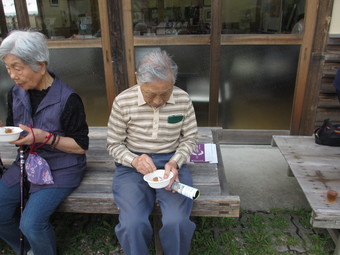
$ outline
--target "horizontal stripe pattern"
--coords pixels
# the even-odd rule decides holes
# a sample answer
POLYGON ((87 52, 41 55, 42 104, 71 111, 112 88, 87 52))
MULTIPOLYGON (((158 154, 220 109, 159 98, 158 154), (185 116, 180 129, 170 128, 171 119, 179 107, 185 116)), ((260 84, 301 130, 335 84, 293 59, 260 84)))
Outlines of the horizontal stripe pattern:
POLYGON ((119 94, 114 101, 108 123, 107 148, 110 154, 114 157, 115 161, 127 166, 131 166, 131 162, 137 156, 133 152, 152 154, 159 153, 165 153, 176 152, 172 158, 180 166, 187 161, 194 148, 197 141, 197 124, 194 109, 190 97, 186 92, 179 88, 174 86, 173 93, 174 103, 168 103, 160 108, 155 109, 146 104, 138 105, 139 85, 135 85, 119 94), (173 116, 183 116, 183 119, 176 123, 169 123, 169 118, 176 118, 173 116))

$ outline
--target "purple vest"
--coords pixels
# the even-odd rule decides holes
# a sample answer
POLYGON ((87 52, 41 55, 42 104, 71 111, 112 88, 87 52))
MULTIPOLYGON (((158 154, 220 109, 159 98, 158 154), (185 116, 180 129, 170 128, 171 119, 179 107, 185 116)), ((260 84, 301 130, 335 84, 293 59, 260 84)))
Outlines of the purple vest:
MULTIPOLYGON (((71 88, 56 77, 47 94, 38 107, 33 117, 31 114, 31 109, 29 96, 28 92, 16 86, 13 89, 13 118, 15 127, 21 124, 28 126, 32 124, 34 128, 39 128, 43 130, 65 136, 64 132, 61 127, 60 118, 70 94, 75 93, 72 88, 71 88)), ((72 154, 63 152, 52 148, 48 145, 46 145, 36 150, 36 153, 47 161, 51 169, 55 184, 49 185, 35 185, 31 184, 31 192, 44 188, 55 187, 76 187, 79 185, 86 167, 86 154, 72 154)), ((4 182, 9 186, 11 186, 18 183, 20 177, 19 156, 16 160, 5 173, 3 177, 4 182)))

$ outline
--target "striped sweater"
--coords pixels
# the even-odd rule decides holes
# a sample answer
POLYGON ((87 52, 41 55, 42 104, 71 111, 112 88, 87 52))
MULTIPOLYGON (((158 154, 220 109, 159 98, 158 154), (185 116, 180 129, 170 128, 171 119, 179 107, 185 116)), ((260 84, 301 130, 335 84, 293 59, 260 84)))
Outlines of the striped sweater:
POLYGON ((194 109, 190 98, 188 94, 178 87, 174 86, 172 94, 166 104, 159 108, 155 109, 146 104, 138 84, 120 93, 114 101, 108 123, 107 145, 107 149, 116 162, 131 167, 131 163, 137 155, 133 152, 151 154, 176 152, 171 159, 177 162, 180 168, 184 162, 185 164, 194 149, 197 141, 197 124, 194 109))

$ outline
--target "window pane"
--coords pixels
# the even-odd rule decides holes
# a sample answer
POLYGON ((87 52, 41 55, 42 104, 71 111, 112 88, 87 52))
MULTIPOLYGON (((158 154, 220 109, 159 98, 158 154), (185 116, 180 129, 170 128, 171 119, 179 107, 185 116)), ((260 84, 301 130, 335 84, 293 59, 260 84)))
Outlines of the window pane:
POLYGON ((18 23, 16 14, 16 10, 14 4, 14 0, 3 0, 3 5, 6 18, 6 23, 8 31, 10 31, 18 28, 18 23))
MULTIPOLYGON (((178 66, 178 75, 176 85, 177 86, 187 91, 191 98, 194 106, 199 127, 200 126, 208 126, 208 114, 209 94, 210 72, 210 57, 209 46, 162 46, 161 48, 169 53, 178 66)), ((135 53, 136 63, 138 63, 141 57, 154 48, 150 47, 135 47, 135 53)))
POLYGON ((1 62, 0 67, 0 78, 1 76, 0 83, 0 120, 5 123, 7 115, 7 94, 13 84, 13 81, 12 81, 7 73, 5 66, 1 62))
POLYGON ((210 33, 211 11, 211 6, 210 8, 211 1, 207 0, 202 1, 200 0, 165 0, 161 1, 153 0, 146 1, 136 0, 132 0, 132 4, 133 12, 132 11, 134 35, 151 36, 194 34, 205 34, 210 33))
POLYGON ((302 33, 303 17, 305 6, 305 0, 264 0, 260 1, 256 0, 241 0, 237 1, 231 0, 224 0, 222 3, 222 33, 227 34, 243 34, 266 33, 302 33))
MULTIPOLYGON (((108 115, 109 113, 106 92, 103 63, 102 58, 102 51, 98 48, 88 48, 84 49, 50 49, 50 60, 49 69, 57 74, 57 76, 76 90, 76 91, 81 97, 85 106, 86 115, 89 126, 107 126, 108 115)), ((7 114, 7 107, 6 103, 7 99, 7 94, 14 83, 9 77, 3 64, 0 64, 0 120, 5 121, 7 114)))
POLYGON ((223 46, 221 52, 221 84, 220 89, 221 101, 219 109, 220 120, 220 124, 223 128, 238 129, 290 129, 291 114, 299 52, 300 46, 283 46, 277 45, 275 46, 223 46))
POLYGON ((51 61, 50 66, 51 70, 56 72, 56 73, 63 81, 67 83, 73 88, 74 88, 81 97, 85 106, 87 120, 89 126, 106 126, 109 114, 106 93, 106 89, 104 72, 102 52, 101 48, 78 48, 76 49, 51 49, 50 52, 51 56, 50 57, 51 61))
MULTIPOLYGON (((39 8, 37 13, 29 13, 31 27, 43 32, 45 34, 51 39, 76 38, 92 38, 100 36, 100 26, 98 4, 98 0, 37 0, 39 8)), ((27 2, 28 10, 30 5, 34 5, 35 0, 31 0, 27 2)))

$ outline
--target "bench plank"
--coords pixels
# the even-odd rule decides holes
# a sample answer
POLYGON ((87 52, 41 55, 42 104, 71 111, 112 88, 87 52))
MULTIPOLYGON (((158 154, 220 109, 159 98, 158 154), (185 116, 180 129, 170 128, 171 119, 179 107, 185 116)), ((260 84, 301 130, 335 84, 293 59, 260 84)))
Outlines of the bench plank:
POLYGON ((290 168, 306 197, 312 209, 312 213, 311 222, 314 227, 340 229, 340 210, 339 203, 328 203, 326 197, 327 191, 331 189, 340 191, 340 148, 336 147, 320 145, 316 144, 313 136, 273 136, 274 141, 285 158, 290 168))
MULTIPOLYGON (((57 211, 63 212, 88 213, 119 214, 119 212, 114 200, 112 193, 112 180, 115 166, 113 159, 106 150, 106 127, 90 127, 89 135, 90 139, 89 149, 87 153, 87 168, 80 186, 58 207, 57 211)), ((217 144, 218 164, 196 163, 187 163, 192 174, 194 186, 199 189, 201 194, 199 198, 195 200, 192 212, 192 216, 231 217, 238 217, 240 208, 240 200, 239 196, 230 196, 227 191, 227 185, 225 177, 223 163, 220 148, 218 144, 213 140, 220 128, 199 128, 199 143, 210 143, 214 142, 217 144)), ((17 148, 15 146, 5 143, 0 149, 2 159, 5 165, 9 165, 13 160, 15 156, 17 148)), ((159 216, 160 212, 159 207, 156 203, 154 214, 159 216)))

